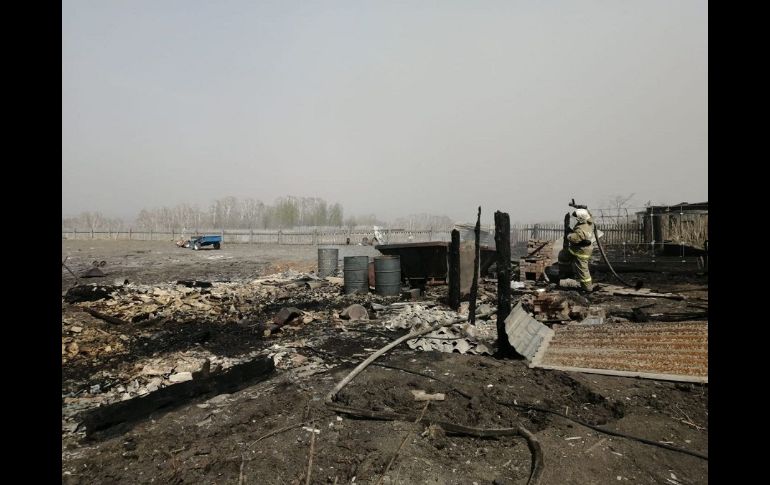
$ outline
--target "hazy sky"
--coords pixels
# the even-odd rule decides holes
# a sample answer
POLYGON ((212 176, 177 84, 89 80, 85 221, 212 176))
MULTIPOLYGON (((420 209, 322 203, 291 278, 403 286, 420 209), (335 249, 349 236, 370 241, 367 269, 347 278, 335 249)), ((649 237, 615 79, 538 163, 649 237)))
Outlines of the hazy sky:
POLYGON ((445 214, 457 220, 473 221, 478 204, 487 215, 497 209, 509 212, 513 221, 560 220, 571 197, 597 208, 612 195, 635 193, 634 204, 707 201, 708 8, 706 0, 440 1, 80 1, 62 1, 62 215, 97 209, 110 216, 133 217, 140 208, 189 202, 204 206, 222 196, 255 197, 269 203, 281 195, 315 196, 344 205, 346 215, 370 213, 386 218, 421 212, 445 214))

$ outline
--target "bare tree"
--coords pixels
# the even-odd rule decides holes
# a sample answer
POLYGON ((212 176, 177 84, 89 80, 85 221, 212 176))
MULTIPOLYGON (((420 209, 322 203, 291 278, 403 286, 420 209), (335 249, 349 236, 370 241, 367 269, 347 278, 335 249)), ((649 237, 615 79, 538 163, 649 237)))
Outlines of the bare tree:
POLYGON ((328 223, 329 225, 338 227, 343 225, 343 211, 342 206, 338 203, 334 203, 329 210, 329 216, 328 223))
POLYGON ((609 221, 604 222, 609 225, 619 225, 624 219, 627 223, 629 219, 628 209, 631 205, 631 201, 636 194, 632 193, 625 196, 621 195, 615 195, 610 197, 607 207, 610 213, 608 217, 600 211, 599 217, 609 219, 609 221))
POLYGON ((122 230, 124 223, 123 219, 119 218, 110 218, 106 219, 105 223, 107 227, 110 232, 118 232, 122 230))
POLYGON ((241 203, 241 223, 242 227, 252 229, 259 226, 264 213, 264 203, 256 199, 248 198, 241 203))
POLYGON ((81 222, 85 229, 92 231, 95 231, 102 228, 105 223, 105 217, 101 213, 97 211, 98 212, 85 212, 81 213, 80 218, 81 222))
MULTIPOLYGON (((267 205, 257 199, 247 198, 242 200, 232 196, 228 196, 213 201, 205 211, 186 203, 180 204, 172 208, 164 207, 141 210, 135 220, 138 227, 150 230, 176 230, 215 229, 226 228, 230 229, 277 228, 287 228, 299 226, 324 226, 328 225, 341 226, 343 222, 343 208, 338 202, 330 206, 324 199, 288 196, 278 198, 273 205, 267 205)), ((103 224, 95 214, 90 213, 79 216, 77 223, 70 219, 63 219, 62 224, 77 228, 103 224)), ((364 216, 364 223, 378 223, 374 215, 364 216)))

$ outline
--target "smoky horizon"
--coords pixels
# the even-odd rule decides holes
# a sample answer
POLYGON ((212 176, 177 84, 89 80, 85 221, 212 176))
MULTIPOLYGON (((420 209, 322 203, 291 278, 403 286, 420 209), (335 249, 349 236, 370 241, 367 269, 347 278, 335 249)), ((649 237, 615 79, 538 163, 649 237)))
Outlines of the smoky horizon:
POLYGON ((571 199, 595 209, 635 212, 647 206, 708 201, 708 4, 700 1, 585 2, 322 2, 95 2, 64 0, 62 8, 62 222, 95 215, 131 222, 150 217, 233 217, 232 221, 311 225, 388 224, 444 224, 475 221, 477 206, 482 208, 482 224, 490 225, 496 210, 508 212, 512 223, 561 222, 571 199))

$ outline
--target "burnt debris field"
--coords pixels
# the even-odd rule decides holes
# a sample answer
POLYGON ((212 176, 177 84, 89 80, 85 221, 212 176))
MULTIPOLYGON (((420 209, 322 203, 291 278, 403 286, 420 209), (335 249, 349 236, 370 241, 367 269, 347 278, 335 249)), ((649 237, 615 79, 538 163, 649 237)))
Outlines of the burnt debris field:
MULTIPOLYGON (((587 296, 547 281, 511 281, 511 314, 502 325, 516 353, 499 353, 497 312, 499 287, 494 268, 481 270, 474 300, 463 294, 458 309, 452 309, 447 282, 413 285, 387 297, 374 291, 347 294, 342 265, 329 275, 318 274, 317 246, 223 244, 221 249, 192 251, 177 247, 171 241, 62 241, 62 479, 64 483, 412 484, 581 484, 596 483, 691 484, 708 482, 708 278, 702 271, 623 272, 624 279, 644 278, 644 288, 624 288, 598 265, 592 269, 598 288, 587 296), (372 360, 371 356, 400 338, 401 342, 372 360), (468 323, 469 311, 475 311, 475 323, 468 323)), ((342 246, 339 254, 373 257, 380 254, 374 247, 342 246)))

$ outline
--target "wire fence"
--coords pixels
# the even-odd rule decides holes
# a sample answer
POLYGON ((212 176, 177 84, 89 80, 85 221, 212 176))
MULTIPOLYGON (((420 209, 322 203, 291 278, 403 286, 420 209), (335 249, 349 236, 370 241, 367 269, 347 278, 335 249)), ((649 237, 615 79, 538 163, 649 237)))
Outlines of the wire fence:
MULTIPOLYGON (((326 230, 260 230, 226 229, 203 229, 184 232, 173 230, 161 231, 129 229, 120 230, 103 230, 85 231, 74 229, 62 229, 62 239, 74 239, 158 241, 174 241, 204 234, 220 235, 225 243, 264 244, 329 245, 354 244, 371 241, 377 236, 374 230, 359 229, 351 230, 344 229, 326 230)), ((382 229, 378 230, 383 240, 378 242, 391 244, 415 242, 429 242, 436 241, 447 242, 451 240, 451 228, 406 231, 382 229)), ((564 225, 550 224, 536 224, 532 225, 512 225, 511 230, 511 246, 525 245, 529 239, 550 240, 561 240, 564 233, 564 225)), ((602 241, 605 245, 630 244, 644 243, 644 231, 634 224, 609 227, 597 226, 604 234, 602 241)), ((494 246, 494 228, 482 230, 481 245, 494 246)), ((472 231, 461 230, 461 240, 472 240, 474 235, 472 231)))
MULTIPOLYGON (((702 256, 708 240, 708 211, 663 210, 656 212, 654 208, 644 213, 609 213, 602 210, 593 210, 596 226, 603 234, 601 241, 613 260, 625 262, 667 260, 692 261, 702 256)), ((197 229, 185 231, 170 230, 158 231, 143 229, 98 230, 84 231, 76 229, 62 229, 62 239, 70 239, 160 241, 175 241, 189 238, 193 235, 213 234, 220 235, 224 244, 333 245, 358 244, 389 244, 431 242, 450 242, 452 227, 416 230, 390 229, 382 228, 378 230, 360 228, 301 228, 285 230, 227 229, 197 229)), ((526 254, 527 243, 530 239, 559 241, 564 238, 564 224, 515 224, 511 226, 511 246, 513 255, 526 254)), ((481 236, 481 245, 494 247, 494 228, 483 226, 481 236)), ((461 231, 461 240, 465 241, 474 239, 473 226, 465 224, 453 226, 461 231)))
MULTIPOLYGON (((349 230, 345 229, 327 230, 265 230, 221 229, 203 229, 183 232, 173 230, 161 231, 130 229, 123 230, 79 231, 75 229, 62 230, 62 239, 125 240, 150 241, 175 241, 189 238, 193 235, 221 235, 223 244, 269 244, 302 245, 336 245, 368 243, 376 238, 375 230, 349 230)), ((431 230, 433 229, 412 231, 396 230, 379 230, 385 241, 380 242, 395 243, 442 241, 451 241, 451 229, 431 230)))

